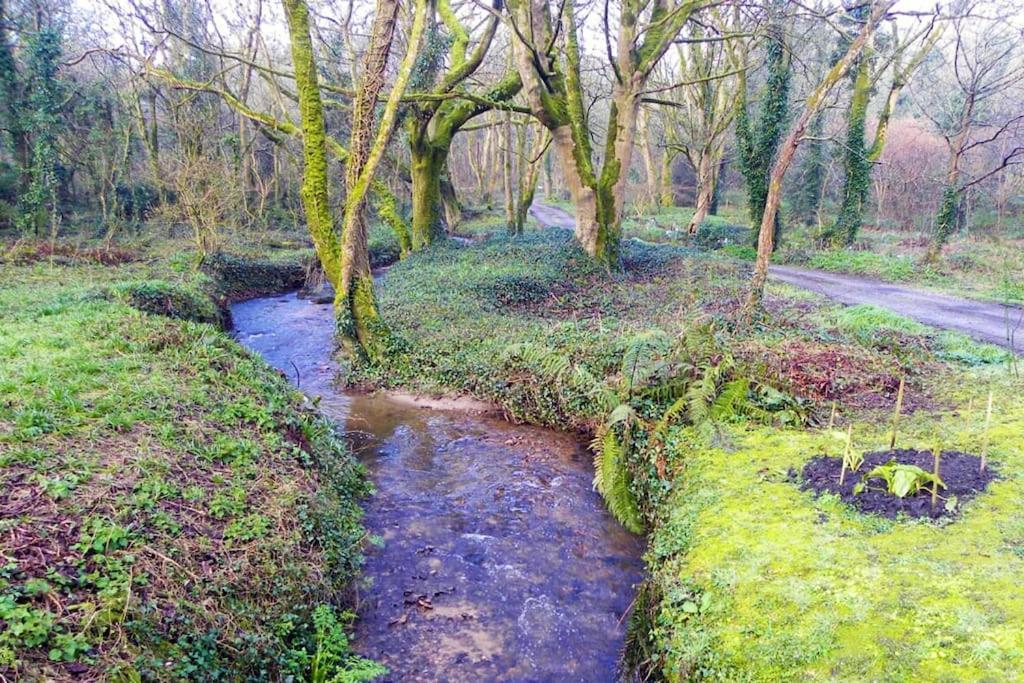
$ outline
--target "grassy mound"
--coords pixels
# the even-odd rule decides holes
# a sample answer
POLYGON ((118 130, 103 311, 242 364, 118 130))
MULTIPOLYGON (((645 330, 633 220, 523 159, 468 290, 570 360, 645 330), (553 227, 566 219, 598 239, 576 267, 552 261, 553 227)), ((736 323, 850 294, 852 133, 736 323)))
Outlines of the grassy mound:
POLYGON ((0 677, 30 680, 61 680, 77 677, 129 680, 269 680, 308 676, 315 657, 339 670, 366 667, 348 653, 338 608, 359 562, 360 511, 356 501, 367 489, 361 471, 327 423, 310 410, 281 377, 209 324, 220 316, 205 287, 164 272, 134 268, 6 266, 0 291, 0 584, 0 677))

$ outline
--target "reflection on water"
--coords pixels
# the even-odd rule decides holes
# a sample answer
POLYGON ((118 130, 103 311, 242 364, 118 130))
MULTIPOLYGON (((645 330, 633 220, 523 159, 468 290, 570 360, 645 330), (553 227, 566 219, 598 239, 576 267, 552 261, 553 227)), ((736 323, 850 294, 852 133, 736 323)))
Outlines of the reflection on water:
POLYGON ((359 653, 383 662, 391 671, 387 681, 613 681, 623 639, 624 616, 641 575, 641 541, 621 528, 608 514, 591 486, 589 457, 570 436, 553 431, 512 425, 500 420, 418 407, 378 396, 346 395, 333 388, 331 306, 312 304, 293 295, 237 303, 232 311, 238 339, 284 372, 308 395, 319 397, 322 410, 354 434, 354 444, 378 491, 366 504, 366 527, 384 540, 381 547, 368 547, 354 643, 359 653))

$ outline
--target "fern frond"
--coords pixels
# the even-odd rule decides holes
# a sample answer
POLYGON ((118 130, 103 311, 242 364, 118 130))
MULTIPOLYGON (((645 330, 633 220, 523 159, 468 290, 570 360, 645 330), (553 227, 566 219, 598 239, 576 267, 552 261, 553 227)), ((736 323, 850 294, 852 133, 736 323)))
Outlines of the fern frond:
POLYGON ((686 394, 687 408, 687 417, 692 424, 697 425, 710 420, 710 406, 715 396, 717 389, 715 366, 705 366, 700 379, 692 383, 686 394))
POLYGON ((642 533, 644 526, 637 504, 630 488, 630 477, 625 461, 625 453, 619 442, 614 429, 608 429, 592 443, 595 451, 594 464, 595 471, 594 486, 604 498, 610 512, 624 527, 635 533, 642 533))
POLYGON ((653 433, 659 439, 664 439, 667 433, 668 428, 686 409, 688 404, 688 400, 686 396, 682 396, 674 401, 664 412, 655 427, 653 433))
POLYGON ((710 418, 717 421, 724 421, 746 413, 750 383, 747 378, 739 378, 727 382, 718 393, 710 408, 710 418))
POLYGON ((628 340, 620 365, 623 391, 628 394, 636 387, 643 386, 666 368, 666 357, 671 350, 672 340, 664 331, 656 329, 652 329, 635 335, 628 340))

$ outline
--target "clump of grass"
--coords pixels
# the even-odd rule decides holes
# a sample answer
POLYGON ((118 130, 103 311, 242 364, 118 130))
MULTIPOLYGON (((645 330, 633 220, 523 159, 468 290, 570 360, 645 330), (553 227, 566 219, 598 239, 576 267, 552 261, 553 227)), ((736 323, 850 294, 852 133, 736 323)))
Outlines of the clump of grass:
POLYGON ((894 332, 907 335, 925 335, 928 331, 928 327, 888 310, 867 304, 863 304, 841 308, 832 313, 831 320, 839 329, 863 342, 870 342, 879 332, 894 332))
POLYGON ((978 342, 961 333, 952 331, 945 331, 937 334, 935 346, 937 357, 970 366, 996 365, 1007 363, 1011 358, 1010 352, 993 345, 978 342))

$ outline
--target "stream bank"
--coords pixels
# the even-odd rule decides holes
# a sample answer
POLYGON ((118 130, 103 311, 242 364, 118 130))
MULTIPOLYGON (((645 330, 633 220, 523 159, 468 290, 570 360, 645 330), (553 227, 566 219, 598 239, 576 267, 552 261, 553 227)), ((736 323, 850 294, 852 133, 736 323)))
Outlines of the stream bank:
POLYGON ((365 527, 381 541, 367 548, 363 582, 358 589, 356 630, 353 645, 360 654, 383 662, 392 672, 385 680, 615 681, 633 588, 642 578, 642 540, 617 525, 592 487, 590 456, 571 435, 458 411, 434 410, 377 395, 346 395, 335 388, 331 306, 312 303, 291 294, 236 303, 231 310, 238 340, 281 370, 315 401, 325 415, 343 425, 378 492, 366 502, 365 527))

